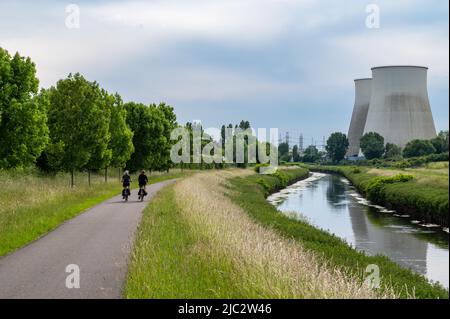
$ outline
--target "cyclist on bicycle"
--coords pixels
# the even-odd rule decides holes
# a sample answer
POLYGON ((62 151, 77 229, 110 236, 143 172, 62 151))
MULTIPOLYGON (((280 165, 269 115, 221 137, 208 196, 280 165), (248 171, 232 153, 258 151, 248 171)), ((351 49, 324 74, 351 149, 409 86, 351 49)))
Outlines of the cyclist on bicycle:
POLYGON ((145 189, 146 185, 148 182, 148 177, 146 175, 144 170, 142 170, 138 178, 139 188, 143 190, 145 197, 147 194, 147 193, 145 189))
POLYGON ((130 196, 130 191, 131 177, 128 170, 126 170, 123 175, 122 178, 123 190, 122 195, 124 198, 125 200, 125 195, 130 196))

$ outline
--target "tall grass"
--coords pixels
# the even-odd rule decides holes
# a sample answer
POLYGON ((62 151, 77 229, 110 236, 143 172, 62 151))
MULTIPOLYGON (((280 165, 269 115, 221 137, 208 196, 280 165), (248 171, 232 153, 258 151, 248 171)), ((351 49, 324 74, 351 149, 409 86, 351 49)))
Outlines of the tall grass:
POLYGON ((297 242, 281 235, 277 232, 254 221, 243 208, 232 201, 230 196, 234 191, 228 180, 242 176, 250 175, 251 171, 233 170, 200 173, 179 182, 163 191, 146 209, 136 240, 124 295, 128 298, 362 298, 395 297, 393 293, 386 290, 381 294, 370 289, 351 275, 333 266, 312 251, 305 249, 297 242))
MULTIPOLYGON (((43 175, 33 170, 23 171, 0 171, 0 257, 42 236, 62 223, 89 208, 115 195, 120 194, 122 188, 117 171, 109 171, 108 183, 105 183, 103 174, 91 174, 91 186, 88 185, 87 174, 77 173, 75 177, 75 188, 70 188, 70 175, 61 173, 54 176, 43 175)), ((150 177, 151 182, 178 176, 177 173, 155 177, 150 177)))

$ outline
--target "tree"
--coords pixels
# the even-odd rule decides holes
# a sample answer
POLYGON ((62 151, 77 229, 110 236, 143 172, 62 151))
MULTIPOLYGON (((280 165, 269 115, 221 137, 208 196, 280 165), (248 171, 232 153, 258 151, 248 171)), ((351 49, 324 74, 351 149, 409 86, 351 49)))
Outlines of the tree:
POLYGON ((48 98, 44 91, 38 94, 38 82, 35 65, 30 58, 21 57, 17 52, 12 58, 7 51, 0 47, 0 168, 22 167, 32 164, 40 155, 48 142, 48 132, 46 111, 49 103, 48 98))
POLYGON ((97 124, 93 132, 98 140, 94 147, 92 148, 91 155, 85 166, 88 172, 89 184, 90 186, 90 172, 93 170, 97 170, 104 169, 110 165, 112 157, 112 151, 109 146, 111 136, 110 131, 111 109, 114 99, 104 90, 100 90, 101 97, 97 100, 97 124))
POLYGON ((338 163, 339 161, 343 160, 347 151, 349 144, 349 142, 345 134, 339 132, 335 132, 328 138, 326 148, 328 155, 332 160, 334 163, 338 163))
POLYGON ((432 139, 431 142, 432 144, 435 148, 437 154, 444 153, 449 151, 449 131, 441 131, 436 138, 432 139))
POLYGON ((385 149, 384 142, 384 138, 379 134, 375 132, 370 132, 365 134, 363 134, 365 135, 361 138, 360 143, 361 150, 365 157, 370 160, 371 159, 380 158, 383 156, 385 149))
POLYGON ((407 143, 403 151, 403 156, 408 158, 411 157, 415 157, 433 154, 437 151, 431 142, 432 141, 415 139, 407 143))
POLYGON ((289 153, 289 145, 286 143, 280 143, 278 147, 278 151, 280 158, 289 153))
POLYGON ((299 150, 297 145, 294 145, 292 152, 292 157, 294 162, 300 162, 300 157, 299 150))
POLYGON ((131 157, 132 153, 134 152, 134 148, 132 140, 133 138, 133 133, 127 123, 126 120, 127 113, 124 107, 122 99, 117 92, 113 97, 113 102, 111 106, 111 117, 109 130, 110 138, 109 148, 112 152, 111 166, 121 168, 125 167, 126 163, 131 157))
POLYGON ((72 176, 72 187, 73 185, 73 174, 75 170, 80 170, 88 165, 94 167, 94 161, 102 158, 105 147, 109 142, 108 126, 109 122, 108 113, 105 109, 102 93, 97 83, 88 81, 81 75, 77 73, 76 75, 69 74, 68 78, 58 81, 55 87, 51 87, 48 92, 50 101, 50 105, 48 113, 48 123, 50 131, 50 142, 46 150, 47 155, 50 165, 54 169, 59 169, 70 171, 72 176))
POLYGON ((309 163, 313 163, 317 162, 320 158, 320 155, 318 150, 314 145, 310 145, 312 146, 309 146, 305 149, 303 157, 303 162, 309 163))
POLYGON ((394 144, 390 143, 387 143, 385 147, 385 158, 391 159, 400 158, 402 155, 402 149, 398 146, 394 144))
POLYGON ((155 165, 155 169, 160 170, 164 170, 168 171, 172 164, 170 157, 170 150, 173 144, 170 138, 171 133, 178 125, 175 113, 173 107, 164 103, 161 103, 157 106, 155 106, 158 111, 160 111, 164 119, 162 123, 164 127, 163 135, 164 139, 161 145, 161 154, 160 159, 157 165, 155 165))
POLYGON ((166 120, 162 111, 153 106, 149 106, 139 103, 130 102, 125 104, 125 108, 127 111, 127 123, 133 132, 133 143, 135 151, 125 166, 131 171, 136 171, 143 168, 151 170, 158 168, 161 162, 162 152, 165 148, 166 138, 164 135, 165 120, 166 120))

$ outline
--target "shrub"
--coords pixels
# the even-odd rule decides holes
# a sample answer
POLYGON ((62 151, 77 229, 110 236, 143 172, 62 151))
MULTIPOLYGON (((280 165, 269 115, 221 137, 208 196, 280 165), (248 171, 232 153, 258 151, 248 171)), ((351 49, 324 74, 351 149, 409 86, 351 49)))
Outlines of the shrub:
POLYGON ((411 157, 418 157, 432 154, 436 152, 435 148, 431 142, 427 140, 421 140, 417 139, 411 141, 407 143, 403 152, 404 157, 410 158, 411 157))

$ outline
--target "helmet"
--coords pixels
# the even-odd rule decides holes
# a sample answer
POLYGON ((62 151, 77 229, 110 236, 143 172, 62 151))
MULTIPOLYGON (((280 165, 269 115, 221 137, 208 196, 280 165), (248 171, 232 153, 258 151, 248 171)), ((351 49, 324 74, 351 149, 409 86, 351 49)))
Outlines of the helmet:
POLYGON ((129 175, 129 171, 127 169, 124 173, 124 174, 129 175))

